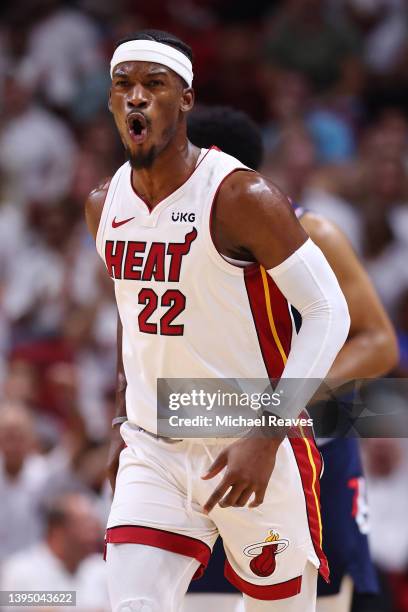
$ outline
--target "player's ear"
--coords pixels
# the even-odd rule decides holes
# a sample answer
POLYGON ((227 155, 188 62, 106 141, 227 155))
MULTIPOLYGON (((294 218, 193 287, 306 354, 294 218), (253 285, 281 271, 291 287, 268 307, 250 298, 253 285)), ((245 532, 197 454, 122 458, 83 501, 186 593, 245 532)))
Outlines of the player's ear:
POLYGON ((195 97, 194 90, 191 88, 184 88, 183 91, 181 99, 180 110, 183 112, 187 112, 191 110, 193 108, 194 104, 195 97))
POLYGON ((111 90, 109 90, 108 103, 108 108, 110 112, 112 112, 112 108, 111 95, 111 90))

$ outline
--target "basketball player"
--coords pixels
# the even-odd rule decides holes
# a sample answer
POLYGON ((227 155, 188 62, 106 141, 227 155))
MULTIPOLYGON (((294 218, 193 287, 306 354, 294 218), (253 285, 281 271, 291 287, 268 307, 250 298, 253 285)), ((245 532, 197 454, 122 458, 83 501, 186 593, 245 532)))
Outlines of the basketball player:
MULTIPOLYGON (((315 609, 317 570, 327 579, 328 567, 321 545, 319 494, 320 456, 311 437, 270 437, 248 436, 236 440, 167 438, 157 435, 157 378, 281 378, 280 385, 289 392, 288 379, 321 379, 327 374, 349 331, 349 317, 345 299, 326 259, 303 230, 286 197, 237 160, 215 149, 199 149, 186 139, 186 116, 193 106, 191 49, 169 33, 144 31, 118 44, 112 58, 109 106, 129 158, 110 180, 90 194, 85 213, 99 253, 113 279, 120 318, 121 355, 119 395, 126 397, 117 405, 127 410, 114 419, 113 426, 124 420, 119 431, 127 446, 122 450, 106 537, 109 590, 113 611, 178 611, 191 578, 199 576, 207 564, 214 541, 221 534, 227 554, 226 576, 243 592, 247 612, 267 610, 309 612, 315 609), (302 316, 302 328, 292 343, 292 324, 288 304, 293 304, 302 316), (253 265, 242 269, 239 262, 255 261, 253 265)), ((289 394, 290 401, 283 401, 287 415, 301 412, 298 396, 289 394)))
MULTIPOLYGON (((377 582, 368 547, 366 505, 364 483, 358 440, 354 438, 332 440, 320 446, 325 468, 321 481, 321 496, 323 527, 323 541, 330 568, 330 584, 318 579, 318 612, 346 612, 350 611, 353 583, 357 593, 372 594, 377 592, 377 582)), ((296 213, 307 233, 322 250, 336 275, 347 301, 351 320, 349 338, 337 356, 328 376, 340 379, 369 378, 384 375, 396 365, 398 358, 397 341, 390 321, 367 274, 358 260, 347 238, 333 223, 312 212, 296 207, 296 213)), ((261 166, 263 153, 262 138, 259 129, 245 113, 231 108, 214 106, 204 107, 190 115, 188 123, 188 138, 199 147, 217 146, 226 153, 232 154, 245 164, 255 169, 261 166)))

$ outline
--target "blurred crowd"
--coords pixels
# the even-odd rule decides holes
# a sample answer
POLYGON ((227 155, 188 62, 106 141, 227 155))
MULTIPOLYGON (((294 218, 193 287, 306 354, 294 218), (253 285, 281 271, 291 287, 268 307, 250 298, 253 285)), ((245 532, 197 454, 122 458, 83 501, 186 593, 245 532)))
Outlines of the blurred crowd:
MULTIPOLYGON (((0 557, 0 589, 41 588, 48 583, 80 589, 84 609, 108 609, 103 587, 102 536, 110 501, 104 471, 115 386, 116 311, 111 282, 97 256, 82 215, 87 194, 125 160, 107 105, 109 82, 108 63, 116 41, 135 30, 150 27, 171 31, 193 47, 197 104, 226 104, 247 112, 261 126, 266 150, 262 172, 273 179, 293 200, 332 219, 344 230, 366 267, 396 327, 400 346, 401 361, 393 376, 406 377, 408 373, 408 8, 406 0, 291 0, 238 3, 231 0, 150 0, 146 2, 97 0, 16 0, 2 3, 0 10, 0 557), (98 589, 99 600, 89 596, 98 589)), ((372 506, 373 551, 388 590, 384 611, 408 611, 408 482, 408 447, 405 440, 370 440, 365 448, 372 506)))

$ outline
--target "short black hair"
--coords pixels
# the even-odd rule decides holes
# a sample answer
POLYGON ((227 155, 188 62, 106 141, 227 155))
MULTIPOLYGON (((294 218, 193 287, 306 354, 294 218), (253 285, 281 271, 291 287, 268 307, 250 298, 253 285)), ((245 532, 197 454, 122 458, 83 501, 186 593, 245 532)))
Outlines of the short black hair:
POLYGON ((261 132, 258 126, 246 113, 227 106, 201 106, 188 117, 187 132, 189 140, 198 147, 209 148, 214 145, 226 153, 235 157, 244 164, 255 170, 259 169, 262 163, 264 151, 261 132))
POLYGON ((174 35, 165 31, 153 29, 144 29, 130 34, 126 37, 119 40, 115 45, 115 49, 123 43, 135 40, 149 40, 172 46, 181 52, 193 62, 193 56, 192 49, 180 39, 174 35))

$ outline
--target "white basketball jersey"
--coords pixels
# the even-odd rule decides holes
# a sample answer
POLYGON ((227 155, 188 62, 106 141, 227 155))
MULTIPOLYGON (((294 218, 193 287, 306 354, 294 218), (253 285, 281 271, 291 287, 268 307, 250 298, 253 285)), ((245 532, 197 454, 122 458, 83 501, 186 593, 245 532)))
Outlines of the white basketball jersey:
POLYGON ((281 375, 292 338, 292 321, 286 300, 262 266, 253 263, 243 269, 230 264, 218 252, 213 243, 210 230, 211 211, 222 182, 234 171, 247 169, 239 161, 215 148, 202 151, 194 171, 184 184, 163 200, 151 211, 131 186, 131 165, 127 162, 116 172, 109 186, 97 234, 97 249, 114 281, 116 298, 123 329, 123 362, 127 381, 126 406, 129 421, 153 433, 157 432, 156 415, 156 378, 277 378, 281 375))

